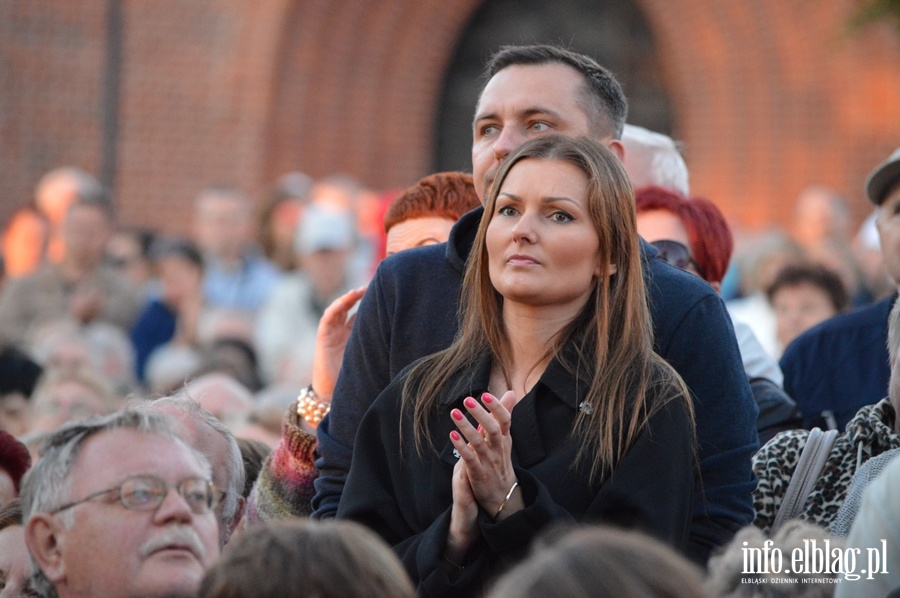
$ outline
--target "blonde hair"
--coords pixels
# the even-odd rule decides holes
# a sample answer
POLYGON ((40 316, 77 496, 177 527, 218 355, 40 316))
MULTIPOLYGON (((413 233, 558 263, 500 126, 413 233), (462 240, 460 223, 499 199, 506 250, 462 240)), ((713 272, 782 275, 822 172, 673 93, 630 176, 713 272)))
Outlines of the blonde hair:
POLYGON ((598 277, 596 286, 581 313, 555 335, 543 357, 563 359, 562 365, 588 388, 585 401, 593 406, 591 413, 578 412, 573 433, 582 437, 577 459, 589 461, 591 481, 612 471, 637 438, 651 415, 669 400, 682 400, 692 415, 688 391, 678 374, 653 351, 652 325, 644 283, 632 187, 617 157, 603 145, 588 138, 574 138, 547 134, 522 145, 503 161, 489 195, 464 276, 460 329, 452 346, 415 364, 403 388, 403 405, 413 410, 416 449, 421 453, 426 446, 433 447, 427 424, 443 388, 455 373, 469 369, 487 355, 496 361, 508 381, 508 359, 511 352, 502 314, 503 297, 494 288, 489 278, 486 232, 492 218, 499 192, 508 173, 521 160, 530 159, 562 161, 576 166, 587 178, 588 213, 599 237, 598 263, 615 265, 614 275, 598 277), (563 347, 573 347, 574 353, 561 354, 563 347), (654 396, 663 397, 657 401, 648 400, 654 396))

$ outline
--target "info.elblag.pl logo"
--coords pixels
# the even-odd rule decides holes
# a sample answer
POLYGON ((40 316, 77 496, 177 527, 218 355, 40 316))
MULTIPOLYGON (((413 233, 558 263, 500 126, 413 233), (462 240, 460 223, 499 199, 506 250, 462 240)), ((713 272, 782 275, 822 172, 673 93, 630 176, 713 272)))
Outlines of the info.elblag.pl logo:
MULTIPOLYGON (((772 540, 765 541, 762 547, 749 547, 747 542, 743 542, 742 554, 743 558, 743 573, 749 575, 822 575, 826 576, 841 575, 848 580, 859 580, 863 574, 866 579, 874 579, 875 575, 887 574, 887 542, 883 539, 881 548, 865 548, 865 568, 857 568, 863 565, 863 549, 831 546, 831 541, 827 539, 821 542, 814 540, 803 540, 803 547, 794 548, 787 559, 780 548, 776 548, 772 540)), ((791 580, 783 579, 778 583, 810 583, 810 581, 799 578, 791 580)), ((772 583, 776 581, 771 578, 767 580, 751 579, 745 581, 752 583, 772 583)), ((840 578, 835 578, 834 583, 838 582, 840 578)))

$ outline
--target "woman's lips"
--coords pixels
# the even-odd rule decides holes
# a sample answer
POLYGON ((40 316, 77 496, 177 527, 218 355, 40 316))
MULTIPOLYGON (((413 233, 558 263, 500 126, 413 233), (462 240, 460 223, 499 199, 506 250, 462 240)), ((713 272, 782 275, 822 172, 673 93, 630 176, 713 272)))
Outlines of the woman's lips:
POLYGON ((532 257, 527 255, 517 254, 513 254, 507 259, 507 263, 511 265, 521 266, 538 265, 539 261, 532 257))

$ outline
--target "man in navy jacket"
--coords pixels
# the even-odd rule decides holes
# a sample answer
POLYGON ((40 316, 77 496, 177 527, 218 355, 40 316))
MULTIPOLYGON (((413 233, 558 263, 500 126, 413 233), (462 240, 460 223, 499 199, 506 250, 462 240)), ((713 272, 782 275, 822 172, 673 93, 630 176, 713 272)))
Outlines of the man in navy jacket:
MULTIPOLYGON (((781 360, 785 389, 796 402, 802 414, 804 427, 836 428, 842 430, 860 407, 876 403, 887 395, 890 367, 887 346, 888 316, 897 298, 896 294, 872 305, 834 317, 805 332, 788 346, 781 360)), ((900 147, 871 173, 866 183, 866 192, 871 202, 877 206, 876 223, 885 267, 895 282, 900 282, 900 147)))
MULTIPOLYGON (((751 493, 755 485, 749 459, 758 447, 756 428, 757 411, 744 371, 730 319, 718 295, 703 281, 663 262, 648 244, 642 246, 657 352, 673 365, 693 392, 703 492, 698 491, 690 540, 692 557, 704 562, 711 549, 728 541, 735 531, 753 520, 751 493)), ((317 493, 313 501, 314 517, 334 516, 349 468, 357 426, 365 411, 399 371, 416 359, 447 347, 456 333, 458 303, 465 263, 482 212, 480 208, 464 216, 453 229, 448 243, 404 251, 384 261, 365 294, 351 335, 328 417, 320 424, 317 493)), ((526 139, 549 132, 597 137, 621 157, 624 151, 619 139, 628 109, 621 88, 611 74, 589 58, 547 45, 504 48, 492 58, 488 72, 490 78, 480 98, 474 124, 473 174, 478 195, 483 198, 501 161, 526 139)))

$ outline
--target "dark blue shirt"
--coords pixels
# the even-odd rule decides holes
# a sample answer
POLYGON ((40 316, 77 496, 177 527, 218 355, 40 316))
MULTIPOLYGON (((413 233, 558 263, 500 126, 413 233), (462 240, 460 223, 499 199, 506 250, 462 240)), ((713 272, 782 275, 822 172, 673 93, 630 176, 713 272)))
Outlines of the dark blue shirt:
POLYGON ((157 298, 152 298, 145 304, 130 333, 130 338, 135 351, 135 374, 141 382, 145 381, 146 366, 150 356, 154 350, 164 345, 173 338, 176 330, 177 316, 167 305, 157 298))
POLYGON ((801 412, 803 426, 808 429, 818 426, 826 430, 831 413, 839 430, 843 430, 848 422, 862 406, 876 403, 887 395, 890 368, 887 347, 888 317, 897 295, 866 307, 836 316, 801 334, 786 349, 780 363, 784 376, 784 389, 793 398, 801 412))

